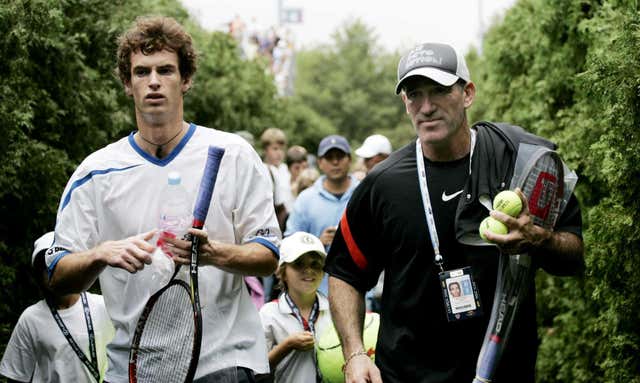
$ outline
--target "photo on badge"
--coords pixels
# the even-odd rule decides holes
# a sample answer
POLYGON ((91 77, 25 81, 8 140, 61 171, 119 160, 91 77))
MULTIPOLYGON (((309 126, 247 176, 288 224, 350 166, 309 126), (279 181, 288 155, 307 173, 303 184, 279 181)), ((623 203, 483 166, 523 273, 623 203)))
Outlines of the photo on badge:
POLYGON ((454 321, 474 317, 481 314, 479 297, 472 278, 469 267, 462 269, 447 271, 440 273, 440 278, 447 315, 449 321, 454 321))

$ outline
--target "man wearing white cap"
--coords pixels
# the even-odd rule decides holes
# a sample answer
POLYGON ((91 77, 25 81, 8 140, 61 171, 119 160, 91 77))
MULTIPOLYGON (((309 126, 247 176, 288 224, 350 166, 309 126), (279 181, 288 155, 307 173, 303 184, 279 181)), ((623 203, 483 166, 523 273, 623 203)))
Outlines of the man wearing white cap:
MULTIPOLYGON (((353 194, 342 218, 327 258, 325 269, 329 274, 331 314, 341 339, 346 362, 345 368, 346 382, 398 383, 402 382, 437 383, 471 382, 490 315, 496 285, 498 255, 528 253, 536 265, 555 275, 574 275, 584 268, 580 210, 573 196, 552 231, 533 224, 527 209, 515 218, 493 210, 490 215, 508 225, 510 232, 505 235, 487 233, 487 238, 497 246, 482 241, 478 234, 479 222, 490 213, 491 207, 483 202, 508 187, 521 142, 553 148, 554 144, 512 125, 483 122, 470 126, 465 112, 474 101, 476 90, 462 55, 449 45, 437 43, 419 44, 403 57, 398 66, 396 93, 400 95, 418 136, 417 140, 396 151, 371 171, 353 194), (375 285, 382 270, 385 274, 382 297, 381 322, 374 366, 363 347, 364 293, 375 285), (464 292, 474 295, 473 304, 455 315, 448 315, 446 279, 453 274, 478 287, 464 292)), ((534 287, 531 283, 493 382, 534 382, 536 354, 538 346, 534 287)))
POLYGON ((20 317, 13 331, 0 364, 0 375, 13 381, 24 382, 100 382, 107 366, 106 346, 113 336, 114 330, 106 311, 102 296, 89 293, 58 295, 48 287, 44 253, 53 243, 55 233, 49 232, 35 241, 32 257, 32 271, 34 278, 44 297, 41 301, 27 308, 20 317))
POLYGON ((375 134, 366 138, 363 144, 355 152, 359 157, 363 158, 367 171, 367 174, 377 164, 385 159, 391 154, 392 148, 391 144, 385 136, 379 134, 375 134))

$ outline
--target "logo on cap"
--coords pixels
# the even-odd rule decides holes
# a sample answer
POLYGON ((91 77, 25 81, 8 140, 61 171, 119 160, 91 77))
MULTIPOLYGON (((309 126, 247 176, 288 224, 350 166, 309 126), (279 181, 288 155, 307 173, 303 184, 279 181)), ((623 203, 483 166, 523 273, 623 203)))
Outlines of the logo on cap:
POLYGON ((305 244, 313 244, 314 242, 313 238, 309 235, 305 235, 301 237, 301 242, 305 244))
POLYGON ((434 57, 435 53, 432 49, 424 49, 422 46, 417 47, 408 54, 407 60, 405 66, 406 67, 422 66, 423 65, 430 64, 443 65, 443 57, 434 57))

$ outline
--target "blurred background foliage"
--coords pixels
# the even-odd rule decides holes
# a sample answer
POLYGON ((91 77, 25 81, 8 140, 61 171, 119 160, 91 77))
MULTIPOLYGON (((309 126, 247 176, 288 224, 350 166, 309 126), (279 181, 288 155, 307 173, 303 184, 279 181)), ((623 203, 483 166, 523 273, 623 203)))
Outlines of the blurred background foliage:
MULTIPOLYGON (((314 153, 320 139, 331 132, 343 134, 356 146, 373 132, 388 135, 396 149, 412 140, 414 133, 400 100, 393 92, 399 52, 387 52, 378 45, 374 30, 357 19, 350 20, 334 32, 331 43, 297 52, 297 78, 294 97, 279 98, 266 64, 263 60, 241 61, 234 41, 224 33, 206 31, 193 21, 177 0, 17 0, 0 4, 0 110, 0 148, 6 159, 0 162, 0 320, 0 352, 4 350, 12 328, 23 309, 40 298, 28 272, 33 240, 53 228, 58 202, 67 179, 80 161, 89 153, 135 130, 132 105, 114 74, 116 38, 140 14, 161 14, 171 16, 188 26, 200 54, 199 68, 185 102, 185 118, 201 125, 232 132, 246 130, 258 137, 267 126, 281 127, 288 135, 290 144, 301 144, 314 153)), ((637 0, 520 0, 487 31, 481 51, 472 49, 466 57, 479 93, 469 113, 470 121, 486 120, 511 122, 559 143, 562 157, 581 177, 576 191, 583 208, 587 271, 583 277, 560 278, 538 273, 539 336, 538 382, 640 382, 640 230, 635 222, 639 221, 640 179, 640 15, 637 0)))

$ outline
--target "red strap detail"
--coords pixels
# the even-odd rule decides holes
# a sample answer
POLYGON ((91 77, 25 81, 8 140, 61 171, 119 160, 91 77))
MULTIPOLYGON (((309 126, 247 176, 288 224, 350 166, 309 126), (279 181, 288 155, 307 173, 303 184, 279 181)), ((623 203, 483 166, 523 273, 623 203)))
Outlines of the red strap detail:
POLYGON ((351 233, 347 218, 346 211, 345 211, 341 219, 340 225, 341 229, 341 233, 347 246, 347 248, 354 262, 359 268, 363 270, 367 268, 368 264, 366 259, 361 251, 357 245, 351 233))
MULTIPOLYGON (((301 317, 302 321, 303 329, 306 331, 310 331, 310 327, 308 321, 303 317, 301 317)), ((292 312, 291 315, 295 317, 297 316, 292 312)))

